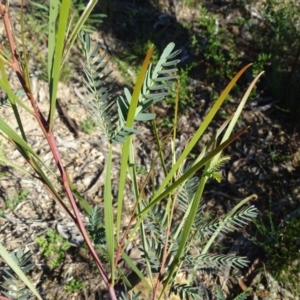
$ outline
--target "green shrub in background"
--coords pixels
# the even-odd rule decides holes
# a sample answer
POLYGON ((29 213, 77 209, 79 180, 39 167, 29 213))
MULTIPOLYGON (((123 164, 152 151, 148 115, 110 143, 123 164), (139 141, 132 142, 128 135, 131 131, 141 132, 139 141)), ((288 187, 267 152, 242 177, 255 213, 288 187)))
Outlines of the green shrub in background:
MULTIPOLYGON (((199 6, 200 16, 198 21, 200 29, 199 34, 202 40, 202 50, 204 54, 206 71, 206 75, 214 80, 221 80, 233 78, 236 68, 240 66, 240 52, 231 34, 222 28, 219 23, 217 16, 211 13, 203 6, 199 6)), ((192 45, 196 46, 196 52, 198 52, 197 48, 200 46, 196 43, 192 41, 192 45)))
POLYGON ((265 267, 272 275, 279 282, 283 285, 283 287, 290 291, 295 295, 299 295, 299 282, 300 266, 299 261, 300 257, 299 248, 300 243, 299 230, 300 221, 299 216, 291 219, 287 221, 283 221, 279 224, 275 224, 272 213, 268 211, 265 218, 261 217, 255 222, 258 231, 258 235, 255 242, 263 249, 265 256, 264 263, 265 267))
POLYGON ((85 133, 90 134, 95 130, 96 126, 96 122, 90 117, 87 118, 81 122, 81 125, 80 123, 82 129, 85 133))
POLYGON ((41 249, 45 257, 50 258, 49 267, 54 268, 60 265, 63 261, 65 257, 65 252, 70 248, 70 244, 67 240, 63 239, 63 237, 55 231, 49 230, 46 234, 47 238, 38 237, 37 236, 35 240, 41 249))
MULTIPOLYGON (((217 272, 221 267, 229 265, 233 268, 245 267, 247 259, 243 257, 236 257, 208 252, 219 233, 232 231, 242 227, 256 217, 257 211, 253 205, 245 206, 256 194, 243 199, 226 215, 210 222, 204 220, 201 203, 202 196, 208 180, 221 180, 219 170, 229 158, 221 156, 223 150, 248 129, 246 127, 232 135, 232 132, 253 87, 261 74, 252 82, 238 106, 234 115, 227 118, 217 130, 197 157, 186 164, 192 150, 207 129, 222 104, 237 81, 249 66, 244 67, 230 82, 213 106, 178 158, 175 154, 177 135, 177 126, 180 88, 175 95, 175 110, 173 127, 166 141, 160 138, 152 106, 170 96, 169 88, 175 79, 178 52, 173 43, 168 44, 154 65, 150 62, 154 47, 149 49, 137 78, 132 92, 127 87, 121 95, 115 93, 111 73, 105 71, 106 64, 105 55, 99 56, 99 46, 94 47, 88 34, 81 30, 97 1, 90 1, 77 21, 70 17, 71 0, 64 0, 60 6, 57 0, 50 1, 48 32, 48 51, 44 59, 47 63, 47 80, 49 87, 50 108, 47 115, 42 114, 34 97, 29 80, 27 54, 21 58, 12 49, 10 56, 0 51, 0 70, 1 74, 0 87, 7 95, 18 125, 18 130, 13 129, 4 119, 0 118, 0 132, 22 155, 31 167, 36 177, 41 180, 78 228, 84 239, 91 258, 97 267, 111 299, 116 300, 117 296, 115 288, 116 282, 120 279, 131 289, 131 283, 126 277, 119 263, 122 259, 148 288, 152 299, 163 299, 165 292, 169 295, 174 292, 180 295, 182 299, 189 297, 199 299, 202 290, 193 286, 198 268, 206 266, 217 272), (70 180, 55 141, 53 127, 56 110, 57 88, 61 73, 73 45, 79 36, 85 59, 83 70, 84 74, 83 82, 88 91, 87 105, 94 120, 101 129, 100 135, 105 135, 108 143, 105 176, 103 212, 91 207, 70 180), (137 121, 152 121, 158 154, 144 182, 139 182, 137 174, 141 167, 135 164, 135 145, 132 135, 140 133, 133 127, 137 121), (37 124, 41 129, 56 163, 57 170, 51 170, 27 141, 27 137, 23 124, 27 120, 20 117, 19 111, 20 107, 36 119, 37 124), (127 254, 125 250, 137 233, 141 241, 142 258, 146 268, 146 275, 142 273, 135 263, 127 254), (117 199, 112 198, 112 172, 115 167, 112 163, 112 152, 115 144, 120 144, 122 151, 117 199), (135 203, 129 223, 123 231, 121 224, 125 194, 125 182, 130 178, 131 194, 135 203), (23 89, 27 95, 30 105, 24 103, 11 88, 4 65, 17 74, 23 89), (153 173, 155 163, 160 164, 165 176, 159 188, 154 187, 149 195, 145 194, 144 189, 153 173), (176 284, 177 273, 187 268, 190 272, 185 284, 180 285, 176 284), (90 224, 88 230, 84 226, 79 211, 79 206, 90 216, 90 224), (182 216, 178 223, 174 221, 175 207, 180 207, 182 216), (164 156, 167 141, 171 141, 171 154, 168 158, 164 156), (196 244, 199 248, 199 253, 192 255, 189 251, 196 244), (60 192, 55 187, 53 181, 61 184, 60 192), (71 209, 66 206, 62 195, 69 201, 71 209), (195 175, 202 168, 202 175, 195 175), (112 209, 116 200, 116 212, 112 209), (60 176, 55 175, 58 169, 60 176)), ((13 261, 1 244, 0 254, 12 269, 39 299, 41 298, 20 267, 13 261)), ((0 5, 10 49, 16 48, 10 27, 10 20, 5 12, 6 7, 0 5)), ((40 242, 45 251, 49 250, 49 242, 40 242)), ((248 289, 243 295, 249 294, 252 289, 248 289)), ((26 52, 26 42, 21 49, 26 52)), ((122 299, 129 299, 124 294, 122 299)))
POLYGON ((259 52, 258 61, 267 63, 268 67, 266 73, 266 77, 274 99, 280 101, 279 106, 288 109, 293 117, 299 117, 300 112, 299 97, 300 88, 298 83, 300 74, 300 25, 299 21, 300 9, 300 4, 296 1, 290 0, 286 1, 274 0, 268 0, 264 2, 262 11, 260 13, 263 19, 263 29, 260 25, 259 29, 254 25, 251 26, 251 31, 254 35, 254 40, 259 52))
POLYGON ((29 191, 25 189, 23 189, 18 193, 14 194, 12 198, 8 198, 5 200, 5 204, 8 209, 10 210, 14 210, 18 204, 26 199, 29 193, 29 191))
MULTIPOLYGON (((254 61, 252 74, 255 78, 262 68, 267 70, 263 90, 270 92, 274 101, 278 101, 278 107, 285 112, 289 112, 291 116, 297 118, 300 112, 300 108, 298 104, 300 59, 300 26, 299 22, 300 6, 298 1, 290 0, 285 1, 277 0, 268 0, 260 3, 251 1, 234 1, 226 7, 232 10, 232 14, 236 11, 242 14, 234 26, 239 28, 237 34, 233 34, 230 23, 222 22, 221 11, 218 15, 200 4, 199 9, 200 15, 196 29, 190 30, 190 43, 195 55, 200 56, 202 65, 205 70, 205 80, 212 89, 210 93, 213 100, 217 98, 216 90, 224 80, 231 78, 241 64, 241 61, 250 59, 254 61), (244 30, 253 36, 250 41, 245 40, 245 45, 241 45, 241 39, 246 39, 243 35, 244 30), (258 12, 254 9, 259 7, 258 12)), ((194 6, 195 1, 184 1, 186 5, 194 6)), ((262 90, 256 90, 251 97, 256 97, 262 90)))
POLYGON ((179 111, 181 112, 185 110, 187 108, 192 106, 193 102, 193 98, 192 91, 190 86, 190 82, 189 73, 195 66, 195 64, 191 64, 179 70, 178 75, 178 83, 173 84, 171 89, 170 94, 166 99, 167 104, 171 105, 175 103, 176 97, 176 90, 177 84, 179 84, 178 94, 179 106, 179 111))
POLYGON ((73 278, 73 279, 68 282, 65 287, 67 292, 67 293, 71 293, 79 291, 83 289, 84 288, 84 284, 77 280, 73 278))

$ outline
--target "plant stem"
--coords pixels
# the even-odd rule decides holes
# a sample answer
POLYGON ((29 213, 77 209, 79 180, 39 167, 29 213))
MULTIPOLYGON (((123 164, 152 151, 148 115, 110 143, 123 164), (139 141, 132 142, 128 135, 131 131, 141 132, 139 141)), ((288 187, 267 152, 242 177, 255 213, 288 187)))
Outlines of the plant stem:
MULTIPOLYGON (((72 214, 66 207, 64 207, 72 218, 83 236, 86 243, 100 273, 100 274, 106 285, 109 293, 112 300, 117 300, 113 285, 111 286, 107 275, 99 258, 89 238, 80 216, 80 213, 68 182, 67 175, 61 159, 55 138, 53 133, 49 126, 49 124, 41 112, 28 84, 22 71, 20 65, 17 55, 17 51, 12 34, 8 11, 5 6, 0 3, 0 10, 3 20, 10 47, 12 58, 11 67, 15 72, 34 110, 34 115, 47 141, 61 176, 63 186, 72 207, 75 217, 72 214)), ((32 163, 31 166, 35 167, 32 163)))

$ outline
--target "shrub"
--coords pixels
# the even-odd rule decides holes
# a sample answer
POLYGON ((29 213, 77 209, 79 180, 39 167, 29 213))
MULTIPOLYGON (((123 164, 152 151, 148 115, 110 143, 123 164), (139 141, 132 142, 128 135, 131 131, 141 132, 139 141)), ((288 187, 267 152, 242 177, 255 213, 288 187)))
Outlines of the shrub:
MULTIPOLYGON (((14 130, 4 119, 0 117, 0 129, 2 134, 22 155, 31 167, 36 176, 48 189, 57 202, 59 202, 82 234, 89 252, 106 286, 111 299, 117 299, 115 285, 119 278, 130 288, 131 284, 124 274, 119 264, 122 259, 150 290, 152 299, 162 298, 168 288, 168 294, 176 293, 184 297, 198 298, 202 291, 193 286, 198 266, 206 266, 216 271, 221 267, 229 264, 234 268, 244 267, 247 263, 247 259, 243 257, 235 257, 208 252, 219 233, 232 231, 242 227, 256 217, 257 211, 253 205, 244 206, 257 195, 246 197, 224 216, 210 222, 204 222, 201 201, 208 180, 221 180, 220 169, 229 158, 221 156, 223 150, 248 129, 246 128, 232 134, 235 125, 254 85, 261 74, 251 84, 233 116, 229 117, 214 134, 198 156, 187 164, 191 151, 208 127, 235 83, 249 66, 244 67, 230 82, 211 109, 180 155, 175 155, 177 133, 176 129, 178 110, 175 110, 173 127, 169 137, 171 141, 171 152, 170 159, 164 155, 164 150, 167 146, 167 141, 160 138, 152 106, 169 95, 169 88, 174 82, 178 61, 174 43, 168 44, 154 66, 150 61, 153 47, 149 49, 137 78, 133 91, 125 87, 123 95, 115 93, 111 72, 104 71, 107 63, 104 55, 99 55, 99 46, 93 47, 89 35, 81 30, 96 1, 90 1, 86 8, 74 25, 70 19, 71 1, 65 0, 60 5, 58 1, 50 1, 47 61, 47 81, 49 85, 50 106, 47 118, 42 114, 31 90, 30 79, 27 66, 26 55, 22 58, 16 54, 16 46, 10 28, 10 20, 3 5, 0 6, 11 52, 11 58, 2 51, 0 55, 1 65, 1 75, 0 86, 6 93, 18 124, 19 131, 14 130), (80 39, 85 57, 83 82, 90 96, 87 101, 91 116, 105 136, 108 144, 105 168, 104 203, 103 211, 89 205, 68 176, 54 137, 53 127, 56 110, 57 88, 63 66, 77 37, 80 39), (135 144, 132 136, 140 132, 133 125, 139 121, 152 121, 158 153, 144 181, 139 182, 135 158, 135 144), (19 112, 21 106, 28 114, 34 116, 46 139, 60 175, 56 178, 54 169, 49 175, 45 170, 50 169, 29 143, 23 124, 26 120, 21 118, 19 112), (122 151, 117 199, 112 198, 112 152, 115 144, 120 144, 122 151), (147 275, 143 274, 125 251, 137 233, 140 238, 142 258, 146 267, 147 275), (135 204, 129 222, 123 231, 121 225, 125 192, 125 183, 130 178, 131 193, 135 204), (30 106, 21 100, 11 88, 4 65, 11 68, 17 75, 24 91, 28 98, 30 106), (159 163, 165 176, 159 188, 153 188, 151 193, 146 195, 144 189, 154 172, 154 163, 159 163), (186 268, 190 269, 190 275, 183 285, 175 283, 178 273, 186 268), (89 229, 85 228, 79 212, 80 205, 90 217, 89 229), (180 207, 181 215, 179 222, 174 221, 175 207, 180 207), (190 254, 190 249, 195 243, 202 249, 195 255, 190 254), (54 181, 61 184, 62 193, 55 188, 54 181), (62 194, 68 199, 71 209, 65 204, 62 194), (156 275, 157 279, 153 285, 149 284, 156 275), (114 212, 114 200, 118 204, 114 212)), ((41 299, 36 290, 16 264, 12 262, 1 244, 1 254, 9 265, 38 298, 41 299)), ((51 239, 55 241, 55 234, 51 232, 50 241, 39 241, 40 245, 46 252, 53 251, 51 239)), ((179 89, 175 95, 175 103, 178 108, 179 89)), ((67 248, 59 247, 59 254, 67 248)), ((22 44, 22 49, 26 51, 26 44, 22 44)))

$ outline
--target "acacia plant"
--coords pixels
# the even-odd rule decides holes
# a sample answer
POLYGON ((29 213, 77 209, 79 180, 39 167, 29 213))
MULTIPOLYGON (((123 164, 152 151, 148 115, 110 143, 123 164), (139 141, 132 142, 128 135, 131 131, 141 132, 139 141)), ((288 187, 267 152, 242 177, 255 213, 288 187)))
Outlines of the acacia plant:
MULTIPOLYGON (((98 47, 92 48, 89 34, 80 30, 97 1, 90 1, 76 24, 71 23, 70 12, 71 0, 61 1, 51 0, 49 6, 47 69, 49 89, 50 108, 47 115, 42 113, 32 91, 27 58, 26 43, 24 36, 25 24, 21 23, 21 35, 22 45, 17 47, 10 23, 9 6, 1 4, 0 9, 9 47, 9 52, 1 48, 0 59, 1 72, 0 87, 7 96, 17 122, 18 129, 11 128, 8 121, 0 117, 0 134, 19 151, 31 167, 37 179, 41 181, 73 221, 81 232, 91 256, 106 286, 111 299, 117 300, 116 283, 120 278, 128 288, 133 288, 119 264, 122 259, 148 288, 151 299, 166 299, 167 294, 175 293, 180 295, 181 299, 200 299, 202 290, 194 286, 196 271, 208 265, 216 271, 222 266, 230 264, 233 268, 244 267, 247 263, 246 258, 209 253, 210 248, 219 233, 235 230, 247 224, 257 213, 255 206, 244 206, 249 201, 257 196, 252 195, 242 200, 226 215, 208 223, 203 222, 201 199, 208 179, 220 180, 219 170, 229 157, 221 156, 223 149, 236 140, 247 128, 231 134, 249 95, 260 74, 249 87, 234 114, 227 119, 214 134, 198 156, 192 163, 186 163, 192 150, 210 124, 229 92, 248 66, 244 67, 231 81, 217 100, 196 132, 190 139, 179 157, 175 156, 177 129, 178 89, 175 98, 175 113, 173 129, 165 140, 160 139, 152 107, 171 93, 169 88, 176 79, 178 51, 173 43, 167 45, 155 66, 150 63, 153 47, 149 49, 132 92, 126 87, 121 95, 115 92, 111 73, 105 71, 106 64, 105 55, 99 56, 98 47), (91 207, 76 188, 76 183, 71 182, 57 146, 53 126, 56 110, 57 88, 62 68, 77 37, 81 41, 85 59, 83 63, 83 82, 88 91, 87 104, 95 121, 99 125, 99 135, 105 135, 108 145, 105 167, 104 208, 91 207), (136 121, 152 121, 158 153, 144 182, 138 181, 133 134, 141 134, 133 127, 136 121), (41 159, 28 140, 23 124, 27 120, 19 114, 20 107, 35 118, 37 125, 41 128, 54 159, 59 176, 41 159), (115 144, 122 146, 122 152, 117 200, 112 198, 112 152, 115 144), (129 175, 135 205, 132 211, 130 220, 125 229, 121 227, 126 179, 129 175), (142 259, 146 267, 146 272, 142 272, 131 259, 125 250, 137 233, 141 240, 142 259), (159 163, 164 173, 164 178, 160 186, 147 194, 144 190, 155 170, 154 165, 159 163), (18 96, 11 86, 7 74, 8 68, 15 73, 29 101, 29 105, 18 96), (191 272, 185 284, 176 284, 176 275, 186 266, 191 272), (79 214, 80 208, 89 215, 90 223, 86 229, 79 214), (62 199, 62 195, 55 187, 58 182, 73 209, 69 209, 62 199), (163 150, 170 140, 171 147, 171 165, 163 150), (174 221, 174 211, 177 206, 183 212, 179 223, 174 221), (199 247, 199 254, 191 255, 189 250, 196 242, 199 247), (117 205, 114 213, 113 204, 116 200, 117 205), (195 174, 202 168, 202 175, 195 174), (26 55, 19 55, 21 50, 26 55), (95 245, 99 251, 95 252, 95 245)), ((12 259, 1 244, 0 253, 12 269, 12 276, 18 276, 37 298, 42 299, 37 291, 24 274, 20 264, 12 259)), ((14 298, 14 292, 8 292, 4 295, 14 298)), ((130 299, 128 294, 121 294, 122 299, 130 299)), ((131 299, 139 299, 137 294, 131 299)), ((248 289, 243 296, 250 292, 248 289)))

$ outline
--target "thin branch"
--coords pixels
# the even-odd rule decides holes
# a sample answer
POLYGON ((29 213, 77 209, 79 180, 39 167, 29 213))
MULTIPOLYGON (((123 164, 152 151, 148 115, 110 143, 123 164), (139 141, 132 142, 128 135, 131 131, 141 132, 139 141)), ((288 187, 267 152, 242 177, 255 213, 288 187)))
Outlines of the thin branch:
MULTIPOLYGON (((56 165, 59 170, 61 177, 63 186, 71 204, 75 217, 72 218, 83 236, 86 242, 90 252, 99 270, 100 274, 108 289, 111 299, 115 300, 117 299, 115 294, 114 287, 110 285, 109 279, 105 272, 104 268, 89 238, 80 216, 80 214, 75 200, 68 182, 67 175, 60 156, 53 132, 49 130, 49 124, 44 117, 39 108, 37 102, 36 102, 29 86, 26 81, 20 66, 12 33, 7 7, 6 7, 0 3, 0 12, 2 16, 9 44, 12 57, 11 67, 15 72, 34 110, 34 115, 47 141, 55 161, 56 165)), ((31 166, 35 167, 32 163, 31 166)))

